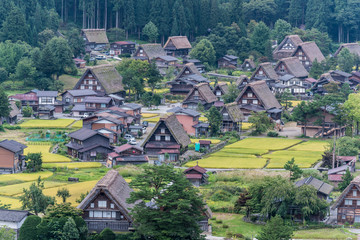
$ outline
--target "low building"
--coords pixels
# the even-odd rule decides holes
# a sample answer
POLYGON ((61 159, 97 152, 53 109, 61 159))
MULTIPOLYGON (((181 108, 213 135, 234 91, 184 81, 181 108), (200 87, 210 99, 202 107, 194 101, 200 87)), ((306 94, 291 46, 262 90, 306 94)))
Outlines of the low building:
POLYGON ((218 99, 218 101, 224 101, 223 96, 229 93, 229 88, 226 82, 221 82, 219 83, 214 87, 213 92, 218 99))
POLYGON ((134 165, 140 164, 149 163, 149 160, 148 156, 144 155, 144 151, 142 147, 136 146, 137 145, 124 144, 124 145, 117 147, 114 148, 114 152, 108 154, 107 167, 112 167, 116 165, 136 164, 134 165))
POLYGON ((187 56, 189 53, 192 47, 187 37, 188 36, 170 36, 164 46, 164 50, 166 51, 167 55, 176 56, 181 56, 179 57, 187 56))
POLYGON ((225 56, 221 58, 217 61, 218 64, 218 68, 222 68, 237 69, 238 67, 238 62, 237 64, 238 58, 239 57, 232 55, 225 55, 225 56))
POLYGON ((135 43, 130 41, 119 41, 110 44, 110 52, 109 50, 110 55, 115 56, 119 55, 126 54, 132 55, 135 51, 135 43))
POLYGON ((192 127, 196 128, 195 129, 195 136, 196 138, 200 138, 201 136, 208 137, 209 135, 209 123, 200 122, 192 127))
POLYGON ((88 54, 92 51, 101 51, 105 50, 109 43, 106 33, 106 29, 82 29, 82 35, 85 42, 85 50, 88 54))
POLYGON ((210 87, 211 86, 207 83, 200 83, 202 84, 195 85, 188 94, 184 100, 181 107, 186 108, 192 109, 196 110, 199 104, 200 104, 204 106, 205 110, 207 110, 212 107, 217 100, 219 100, 217 98, 210 87))
POLYGON ((105 117, 100 117, 96 120, 90 123, 91 129, 99 132, 106 136, 110 139, 110 143, 118 143, 121 134, 124 130, 124 126, 122 121, 112 117, 103 116, 105 117))
POLYGON ((194 110, 190 109, 185 109, 180 107, 176 107, 166 111, 169 112, 174 113, 177 119, 183 127, 184 129, 189 135, 194 136, 196 132, 194 125, 197 125, 199 122, 199 118, 201 115, 200 113, 194 110))
POLYGON ((49 119, 52 114, 50 113, 53 109, 55 112, 62 113, 62 103, 58 101, 57 100, 58 92, 56 91, 38 91, 36 92, 38 99, 38 104, 39 108, 38 110, 40 119, 41 118, 49 119), (49 111, 46 115, 46 113, 43 112, 46 111, 48 110, 49 111), (44 114, 44 116, 40 113, 42 111, 44 114))
POLYGON ((139 46, 135 52, 133 58, 139 60, 147 61, 151 62, 152 60, 157 58, 161 56, 165 56, 167 55, 161 44, 143 44, 139 46))
POLYGON ((198 187, 201 185, 206 184, 208 183, 207 178, 208 180, 208 175, 206 174, 207 170, 197 165, 193 167, 191 167, 189 168, 184 171, 184 173, 186 177, 194 186, 198 187))
POLYGON ((89 232, 100 232, 106 228, 108 228, 116 232, 126 232, 132 229, 133 220, 130 214, 130 210, 135 205, 127 203, 127 199, 130 197, 130 193, 133 191, 123 177, 115 170, 110 170, 95 186, 79 205, 77 208, 83 210, 82 218, 84 219, 87 225, 89 232))
POLYGON ((298 187, 305 185, 313 186, 316 190, 317 191, 317 195, 320 199, 329 200, 330 193, 331 193, 334 188, 333 186, 326 183, 311 176, 310 177, 302 179, 296 182, 295 181, 295 186, 298 187))
POLYGON ((302 42, 304 43, 300 43, 294 51, 291 56, 293 57, 297 57, 303 65, 307 71, 310 71, 314 61, 317 60, 318 64, 325 60, 325 58, 321 51, 315 42, 302 42))
POLYGON ((238 77, 235 83, 235 84, 240 91, 248 84, 251 82, 249 78, 245 75, 242 75, 238 77))
POLYGON ((11 101, 9 102, 10 104, 10 111, 9 116, 5 118, 6 122, 9 124, 16 124, 18 119, 19 114, 20 116, 20 111, 18 107, 17 106, 15 101, 11 101))
POLYGON ((83 128, 69 134, 70 142, 66 145, 68 149, 67 151, 69 155, 75 158, 88 161, 90 160, 94 161, 95 160, 104 160, 107 158, 107 154, 113 150, 110 145, 110 141, 108 137, 96 131, 87 128, 83 128))
POLYGON ((236 102, 233 103, 225 104, 223 108, 222 108, 220 112, 222 115, 222 120, 221 131, 223 132, 234 131, 239 132, 241 129, 241 123, 244 119, 244 117, 238 106, 236 102))
POLYGON ((114 105, 113 100, 109 97, 85 96, 87 97, 84 97, 83 102, 82 104, 77 104, 73 107, 71 111, 73 116, 76 117, 80 117, 86 115, 91 115, 95 112, 102 110, 105 110, 109 108, 114 105))
POLYGON ((279 76, 290 75, 303 80, 308 77, 309 73, 308 72, 302 64, 297 57, 290 57, 286 58, 280 59, 274 69, 275 71, 279 76))
POLYGON ((28 147, 27 146, 16 141, 12 140, 7 140, 7 139, 0 142, 0 169, 4 172, 14 173, 20 171, 22 171, 25 166, 25 162, 24 149, 28 147))
POLYGON ((68 90, 61 94, 62 98, 62 103, 64 110, 68 109, 71 107, 72 107, 77 104, 83 104, 84 102, 85 97, 93 97, 97 96, 97 93, 95 91, 91 90, 68 90))
POLYGON ((202 63, 200 60, 196 59, 183 59, 183 63, 184 65, 189 63, 193 63, 200 73, 205 73, 205 65, 203 64, 202 63))
POLYGON ((284 58, 290 57, 293 52, 297 47, 299 44, 304 43, 298 35, 289 35, 284 38, 284 39, 276 48, 273 52, 273 57, 276 61, 277 60, 284 58))
POLYGON ((348 170, 351 172, 355 172, 355 163, 353 164, 347 165, 342 165, 338 167, 332 168, 334 169, 329 169, 327 175, 328 175, 328 179, 333 185, 337 187, 340 182, 343 182, 342 176, 343 178, 343 176, 346 172, 348 170))
POLYGON ((360 176, 357 176, 347 187, 337 199, 335 203, 331 206, 331 210, 336 210, 337 214, 337 224, 348 224, 352 225, 356 223, 360 223, 360 203, 360 189, 360 176))
POLYGON ((298 78, 292 75, 287 74, 282 76, 281 77, 280 75, 279 80, 283 87, 282 88, 281 92, 285 92, 286 91, 292 94, 293 95, 299 95, 303 96, 307 94, 306 91, 310 87, 306 82, 305 80, 298 78))
POLYGON ((358 56, 360 56, 360 46, 359 44, 355 42, 356 43, 349 43, 341 44, 339 48, 337 50, 334 55, 334 57, 337 57, 341 51, 342 50, 345 48, 349 50, 349 52, 358 56))
POLYGON ((247 71, 249 72, 253 71, 256 67, 256 66, 255 62, 251 59, 245 59, 242 65, 241 64, 241 68, 243 71, 247 71))
POLYGON ((183 127, 174 114, 169 115, 171 116, 161 117, 159 121, 141 145, 144 149, 146 154, 153 159, 155 159, 160 162, 163 162, 164 160, 173 161, 178 161, 180 154, 187 150, 188 145, 191 143, 190 139, 183 127), (165 155, 168 155, 169 159, 165 159, 165 155))
POLYGON ((0 222, 1 226, 5 227, 6 229, 10 229, 15 231, 16 235, 15 236, 15 240, 19 238, 19 232, 21 227, 25 221, 28 216, 31 215, 28 211, 13 210, 1 209, 0 210, 0 222))
POLYGON ((86 66, 86 61, 82 59, 76 58, 73 59, 73 60, 75 64, 76 67, 79 68, 85 68, 86 66))
POLYGON ((38 110, 39 100, 36 93, 39 90, 33 90, 23 94, 18 94, 12 95, 8 97, 9 101, 20 101, 21 103, 21 108, 29 106, 32 107, 33 111, 37 112, 36 111, 38 110))

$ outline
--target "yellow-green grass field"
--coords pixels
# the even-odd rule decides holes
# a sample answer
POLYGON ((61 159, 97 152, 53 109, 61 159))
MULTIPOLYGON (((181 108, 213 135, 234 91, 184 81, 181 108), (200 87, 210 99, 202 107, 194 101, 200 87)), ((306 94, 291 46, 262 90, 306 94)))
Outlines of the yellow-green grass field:
POLYGON ((221 142, 222 141, 218 139, 191 139, 191 142, 194 143, 198 143, 199 141, 200 140, 204 140, 211 141, 212 144, 217 144, 221 142))
POLYGON ((242 154, 260 155, 264 154, 268 152, 268 150, 264 149, 259 149, 241 148, 237 148, 230 145, 228 146, 227 146, 220 151, 219 152, 229 153, 242 154))
POLYGON ((74 206, 77 206, 78 204, 75 199, 78 199, 82 193, 86 193, 85 194, 89 191, 94 187, 98 180, 94 180, 92 181, 82 182, 70 184, 64 186, 56 187, 45 189, 43 191, 44 194, 48 196, 55 196, 58 203, 59 202, 63 201, 58 197, 57 198, 56 194, 58 190, 64 188, 68 189, 71 195, 67 200, 69 202, 74 206))
POLYGON ((244 122, 243 121, 241 128, 243 130, 248 130, 252 128, 252 123, 244 122))
POLYGON ((160 119, 160 117, 156 117, 152 118, 148 118, 144 119, 146 121, 153 123, 157 123, 160 119))
POLYGON ((6 174, 0 175, 0 183, 3 184, 10 182, 17 182, 15 181, 21 182, 34 181, 38 179, 38 177, 41 177, 41 179, 45 179, 51 177, 53 174, 53 172, 47 171, 42 171, 44 172, 28 173, 24 173, 10 174, 6 174))
POLYGON ((205 117, 199 117, 199 121, 204 122, 208 122, 208 119, 205 117))
MULTIPOLYGON (((166 93, 170 91, 169 88, 163 88, 159 89, 154 89, 154 93, 156 93, 161 94, 166 93)), ((145 87, 144 90, 148 92, 152 92, 151 88, 147 87, 145 87)))
POLYGON ((71 125, 72 128, 82 128, 83 126, 83 121, 81 120, 76 121, 74 124, 71 125))
POLYGON ((289 150, 304 151, 315 151, 324 152, 329 146, 329 142, 325 141, 323 141, 309 140, 309 141, 301 143, 301 144, 294 146, 290 148, 289 149, 289 150))
POLYGON ((154 113, 143 113, 141 114, 143 118, 151 118, 156 117, 160 114, 154 113))
MULTIPOLYGON (((11 196, 17 195, 22 193, 24 188, 28 189, 32 183, 34 183, 34 181, 32 182, 28 182, 17 184, 9 185, 1 187, 0 188, 0 195, 11 196)), ((47 188, 51 188, 66 185, 66 183, 64 182, 45 181, 44 181, 44 187, 47 188)))
POLYGON ((19 125, 23 128, 32 128, 36 129, 41 128, 66 128, 76 120, 70 119, 62 119, 50 120, 32 119, 34 120, 29 120, 19 125))
POLYGON ((18 210, 21 209, 21 205, 22 207, 20 200, 16 198, 3 196, 0 196, 0 202, 3 204, 11 204, 10 209, 14 209, 18 210))
POLYGON ((258 158, 254 156, 249 155, 245 157, 233 157, 235 156, 223 157, 211 156, 208 158, 190 162, 186 164, 187 167, 191 167, 197 165, 197 162, 201 167, 208 168, 231 168, 244 169, 263 168, 265 165, 267 160, 263 158, 258 158))
POLYGON ((270 154, 263 155, 263 157, 268 158, 270 158, 270 162, 267 166, 266 168, 283 168, 286 162, 290 160, 293 158, 295 159, 295 163, 301 168, 309 168, 316 162, 322 158, 322 156, 323 152, 307 151, 295 151, 288 150, 284 151, 277 151, 270 154))
POLYGON ((292 146, 301 142, 301 140, 293 139, 272 138, 247 138, 245 139, 237 142, 227 146, 226 148, 245 148, 256 149, 275 150, 280 150, 291 147, 292 146))
POLYGON ((36 153, 40 152, 42 153, 42 157, 43 163, 48 163, 67 162, 71 162, 71 159, 65 156, 57 154, 50 153, 51 144, 41 145, 33 145, 29 144, 27 148, 23 151, 25 155, 29 153, 36 153))
POLYGON ((41 166, 45 169, 56 168, 63 168, 74 169, 91 168, 97 168, 102 166, 102 164, 98 162, 73 162, 69 163, 45 163, 41 166))

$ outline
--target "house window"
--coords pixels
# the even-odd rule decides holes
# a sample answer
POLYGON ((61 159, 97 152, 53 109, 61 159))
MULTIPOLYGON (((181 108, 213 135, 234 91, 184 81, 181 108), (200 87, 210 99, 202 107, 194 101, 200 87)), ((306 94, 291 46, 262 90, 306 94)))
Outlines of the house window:
POLYGON ((353 190, 353 196, 357 196, 357 190, 353 190))
POLYGON ((216 91, 216 96, 221 96, 221 91, 216 91))
POLYGON ((309 65, 310 64, 308 60, 307 62, 306 60, 305 65, 309 65))
POLYGON ((143 49, 140 49, 140 53, 143 53, 143 49))
POLYGON ((103 212, 103 217, 106 218, 111 218, 111 212, 103 212))
POLYGON ((357 206, 360 206, 360 200, 357 200, 357 206))
POLYGON ((93 83, 93 81, 91 80, 89 80, 89 84, 92 85, 93 83))
POLYGON ((352 205, 352 200, 345 200, 345 205, 352 205))
POLYGON ((94 208, 94 203, 91 203, 90 207, 93 208, 94 208))
POLYGON ((96 151, 91 151, 90 156, 92 157, 96 157, 96 151))
POLYGON ((360 221, 360 216, 355 216, 355 223, 359 223, 360 221))
POLYGON ((346 215, 342 215, 342 219, 345 220, 346 219, 346 215))
POLYGON ((300 62, 302 59, 302 57, 300 55, 299 58, 300 62))
POLYGON ((84 85, 81 85, 80 89, 85 89, 84 85))
POLYGON ((98 207, 102 208, 106 208, 107 206, 107 202, 105 201, 98 201, 98 207))
POLYGON ((106 104, 101 104, 101 108, 106 108, 106 104))
POLYGON ((70 98, 67 98, 65 99, 66 103, 70 103, 70 98))
POLYGON ((161 136, 159 135, 155 135, 155 140, 157 141, 161 141, 161 136))
POLYGON ((161 133, 164 134, 165 132, 165 128, 161 128, 161 133))
POLYGON ((116 126, 111 126, 110 129, 115 130, 116 130, 116 126))
POLYGON ((111 210, 112 209, 114 209, 114 204, 112 202, 110 205, 111 210))
POLYGON ((116 212, 112 211, 114 212, 111 212, 112 216, 112 218, 116 218, 116 212))
POLYGON ((165 141, 170 141, 170 136, 168 135, 166 136, 165 137, 165 141))
POLYGON ((258 104, 258 100, 253 100, 253 104, 258 104))
POLYGON ((102 218, 102 211, 94 211, 94 216, 93 214, 94 218, 102 218))
POLYGON ((93 77, 92 74, 89 74, 88 77, 93 77))
POLYGON ((250 92, 246 95, 249 97, 253 97, 253 93, 250 92))
POLYGON ((302 56, 302 52, 300 50, 299 52, 299 56, 302 56))
POLYGON ((101 86, 96 86, 96 90, 101 90, 101 86))
POLYGON ((50 102, 50 105, 53 101, 53 98, 51 97, 42 97, 41 99, 41 103, 49 104, 50 102))
POLYGON ((94 217, 94 211, 89 211, 89 217, 92 218, 94 217))
POLYGON ((260 75, 263 75, 263 71, 261 69, 259 72, 260 75))
POLYGON ((190 73, 187 69, 185 72, 185 74, 189 74, 190 73))
POLYGON ((242 102, 242 104, 247 104, 247 100, 245 99, 243 99, 242 102))
POLYGON ((194 96, 194 100, 199 100, 199 96, 194 96))

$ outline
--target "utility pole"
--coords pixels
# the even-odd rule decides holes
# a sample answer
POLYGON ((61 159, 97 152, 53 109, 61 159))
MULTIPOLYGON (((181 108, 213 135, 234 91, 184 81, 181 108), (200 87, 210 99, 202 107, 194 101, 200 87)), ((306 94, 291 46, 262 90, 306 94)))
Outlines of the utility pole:
POLYGON ((332 168, 335 168, 335 156, 336 150, 335 152, 336 144, 336 134, 334 134, 333 150, 333 155, 332 164, 332 168))

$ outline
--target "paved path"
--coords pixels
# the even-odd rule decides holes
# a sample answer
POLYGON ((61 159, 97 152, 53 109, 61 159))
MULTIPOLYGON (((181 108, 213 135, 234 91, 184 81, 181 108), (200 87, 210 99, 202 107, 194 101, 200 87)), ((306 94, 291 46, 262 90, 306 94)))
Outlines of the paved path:
POLYGON ((154 113, 163 114, 167 113, 167 109, 168 110, 175 107, 180 106, 181 106, 181 103, 173 103, 169 104, 163 105, 158 106, 156 110, 153 110, 150 108, 143 107, 142 109, 142 113, 154 113))

